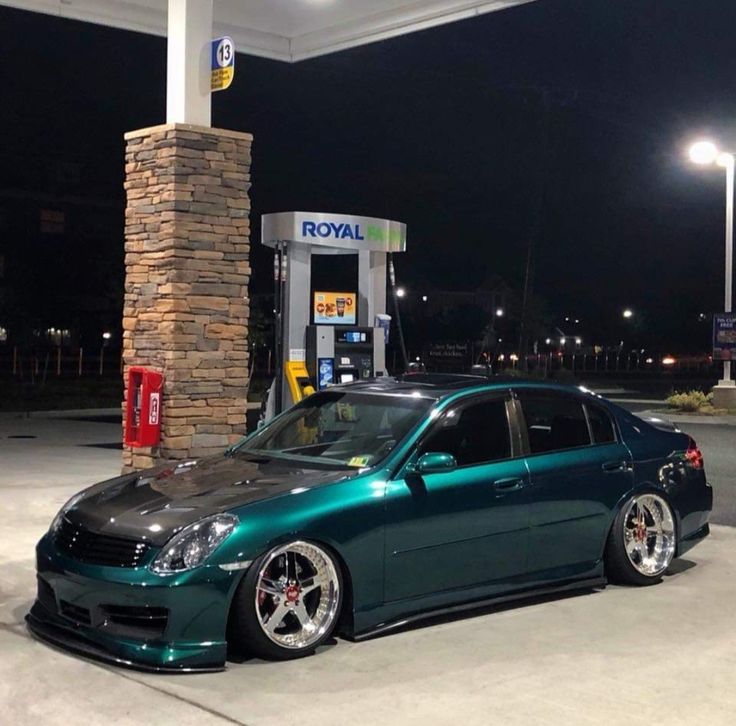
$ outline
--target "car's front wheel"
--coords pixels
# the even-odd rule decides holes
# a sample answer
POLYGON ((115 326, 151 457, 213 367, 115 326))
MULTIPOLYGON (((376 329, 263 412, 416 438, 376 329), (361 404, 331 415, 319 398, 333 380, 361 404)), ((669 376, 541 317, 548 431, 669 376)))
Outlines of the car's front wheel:
POLYGON ((230 626, 230 642, 239 649, 263 658, 285 660, 310 654, 331 636, 338 622, 343 596, 343 583, 339 565, 326 549, 311 542, 299 540, 274 548, 255 561, 240 584, 231 609, 230 626))
POLYGON ((638 585, 648 585, 658 581, 672 562, 676 549, 676 527, 675 518, 671 507, 663 497, 653 492, 645 492, 632 496, 618 513, 610 533, 606 551, 606 566, 608 578, 615 582, 638 585))

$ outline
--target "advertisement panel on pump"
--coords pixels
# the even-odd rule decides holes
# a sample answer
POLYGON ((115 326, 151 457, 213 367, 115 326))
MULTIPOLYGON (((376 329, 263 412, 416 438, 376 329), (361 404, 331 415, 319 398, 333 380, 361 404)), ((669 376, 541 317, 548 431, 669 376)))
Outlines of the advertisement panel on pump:
POLYGON ((352 325, 356 324, 357 306, 355 292, 336 292, 318 291, 314 293, 313 308, 313 316, 314 324, 327 324, 352 325))

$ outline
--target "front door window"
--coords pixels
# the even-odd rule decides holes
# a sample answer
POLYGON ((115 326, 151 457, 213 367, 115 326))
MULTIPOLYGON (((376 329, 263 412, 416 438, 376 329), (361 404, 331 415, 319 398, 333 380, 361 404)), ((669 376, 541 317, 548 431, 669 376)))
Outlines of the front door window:
POLYGON ((505 400, 489 400, 447 412, 420 447, 420 453, 433 452, 440 452, 452 454, 460 467, 505 459, 511 457, 510 435, 505 400))

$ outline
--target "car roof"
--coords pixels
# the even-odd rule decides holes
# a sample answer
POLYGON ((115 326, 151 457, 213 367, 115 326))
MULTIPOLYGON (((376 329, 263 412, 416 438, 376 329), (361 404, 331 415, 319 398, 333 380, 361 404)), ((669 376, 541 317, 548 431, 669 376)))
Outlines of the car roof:
POLYGON ((585 389, 566 385, 517 376, 507 376, 499 375, 489 376, 434 373, 408 373, 395 376, 387 376, 333 386, 329 390, 348 390, 352 392, 397 395, 418 394, 422 397, 438 400, 452 394, 475 389, 484 390, 532 385, 538 387, 561 392, 586 393, 585 389))

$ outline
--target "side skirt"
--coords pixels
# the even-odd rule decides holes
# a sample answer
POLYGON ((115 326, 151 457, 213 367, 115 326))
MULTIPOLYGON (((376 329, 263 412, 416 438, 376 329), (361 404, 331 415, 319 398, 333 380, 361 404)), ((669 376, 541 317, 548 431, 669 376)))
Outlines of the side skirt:
POLYGON ((349 639, 355 641, 363 641, 401 628, 409 624, 438 616, 463 612, 478 609, 486 606, 528 599, 546 595, 570 591, 603 588, 609 583, 605 577, 596 577, 587 579, 572 581, 551 586, 519 591, 512 593, 441 608, 421 612, 392 621, 380 624, 366 631, 353 635, 349 639))

